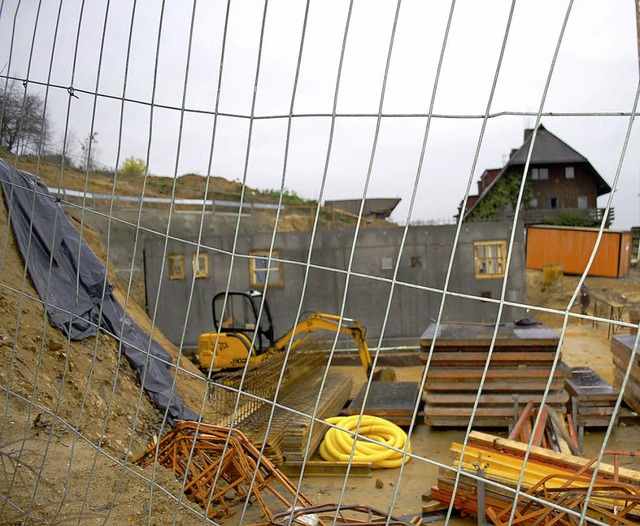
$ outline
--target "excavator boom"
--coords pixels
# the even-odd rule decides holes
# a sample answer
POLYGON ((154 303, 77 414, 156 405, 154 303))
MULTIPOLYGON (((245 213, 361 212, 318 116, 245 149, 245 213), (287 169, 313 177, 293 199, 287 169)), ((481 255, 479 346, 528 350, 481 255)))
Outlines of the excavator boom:
POLYGON ((284 351, 292 340, 291 347, 293 349, 301 346, 309 337, 314 332, 320 330, 325 330, 349 334, 352 336, 356 345, 361 363, 367 375, 371 372, 372 362, 366 338, 366 330, 358 321, 329 314, 321 313, 311 313, 306 319, 299 322, 290 330, 284 335, 276 341, 273 348, 275 352, 279 352, 284 351))

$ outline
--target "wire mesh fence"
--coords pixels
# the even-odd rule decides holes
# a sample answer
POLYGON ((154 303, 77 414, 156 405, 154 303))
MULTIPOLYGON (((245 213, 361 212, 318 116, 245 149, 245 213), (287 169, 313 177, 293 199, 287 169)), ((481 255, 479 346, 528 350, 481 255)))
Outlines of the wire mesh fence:
POLYGON ((630 1, 604 5, 594 2, 307 2, 4 2, 0 3, 0 180, 2 184, 0 276, 0 518, 9 524, 123 523, 142 524, 418 524, 427 517, 456 525, 478 515, 495 523, 632 524, 640 517, 640 465, 628 451, 636 449, 640 388, 637 365, 640 280, 632 255, 637 259, 638 189, 638 5, 630 1), (327 331, 307 349, 276 340, 291 327, 296 338, 327 331), (336 315, 337 329, 313 321, 309 310, 336 315), (334 442, 321 443, 328 428, 346 428, 334 442), (241 308, 230 293, 247 290, 241 308), (218 314, 212 299, 225 291, 218 314))

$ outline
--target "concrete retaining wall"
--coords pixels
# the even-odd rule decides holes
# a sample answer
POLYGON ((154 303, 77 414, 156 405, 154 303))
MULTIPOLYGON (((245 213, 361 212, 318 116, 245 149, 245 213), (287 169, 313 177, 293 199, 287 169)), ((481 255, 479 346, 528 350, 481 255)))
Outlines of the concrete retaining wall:
MULTIPOLYGON (((455 232, 455 225, 409 227, 394 286, 392 282, 404 230, 398 227, 364 229, 360 231, 352 258, 353 230, 321 231, 316 233, 308 269, 306 264, 312 239, 310 232, 285 232, 276 234, 274 247, 282 264, 283 287, 268 289, 268 299, 274 319, 276 337, 280 336, 292 326, 302 296, 302 310, 338 314, 345 299, 344 316, 361 321, 368 329, 368 341, 375 347, 383 334, 383 345, 416 345, 429 320, 438 314, 455 232), (393 286, 390 309, 387 303, 393 286), (351 273, 347 272, 351 260, 351 273)), ((194 279, 190 260, 196 251, 196 244, 176 239, 166 239, 156 236, 144 236, 144 263, 147 310, 171 341, 187 349, 196 347, 199 334, 213 329, 211 303, 213 295, 229 286, 232 291, 250 289, 250 252, 256 250, 269 250, 272 234, 242 227, 233 256, 233 235, 211 235, 212 229, 207 226, 201 249, 209 257, 209 277, 194 279), (185 258, 185 277, 180 280, 169 280, 168 254, 183 254, 185 258)), ((498 308, 489 298, 500 299, 503 279, 476 279, 474 268, 474 241, 510 240, 511 223, 469 223, 462 228, 448 290, 455 294, 447 297, 444 308, 444 321, 495 322, 498 308)), ((525 299, 525 277, 523 228, 518 225, 505 300, 523 303, 525 299)), ((505 307, 502 320, 511 321, 523 317, 525 313, 521 308, 505 307)), ((195 238, 198 230, 177 234, 178 228, 175 224, 172 231, 176 238, 195 238)))

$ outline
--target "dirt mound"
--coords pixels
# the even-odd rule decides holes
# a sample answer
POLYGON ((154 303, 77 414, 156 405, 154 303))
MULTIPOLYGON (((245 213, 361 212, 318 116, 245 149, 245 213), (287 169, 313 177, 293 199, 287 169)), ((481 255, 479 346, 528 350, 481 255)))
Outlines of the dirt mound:
MULTIPOLYGON (((579 294, 574 305, 570 305, 571 299, 578 285, 580 276, 570 275, 562 275, 547 288, 543 291, 542 278, 542 271, 534 270, 526 270, 527 304, 533 307, 530 315, 552 327, 562 327, 563 315, 540 311, 535 311, 535 306, 563 311, 569 307, 571 312, 580 314, 579 294)), ((595 296, 599 295, 611 297, 630 305, 640 305, 640 269, 632 268, 629 275, 619 278, 587 277, 584 282, 591 297, 587 314, 595 315, 595 296)), ((628 322, 628 310, 624 309, 623 314, 623 320, 628 322)), ((570 317, 569 324, 578 324, 579 320, 570 317)), ((609 317, 611 313, 599 312, 604 317, 609 317)))
MULTIPOLYGON (((4 415, 0 428, 0 461, 5 468, 0 480, 0 492, 21 508, 31 510, 33 516, 47 519, 78 518, 81 510, 83 519, 104 517, 110 508, 99 509, 118 486, 133 488, 139 480, 112 459, 125 460, 142 451, 153 437, 161 433, 162 416, 142 390, 139 379, 119 350, 118 341, 103 334, 80 341, 70 341, 48 323, 44 307, 25 269, 8 222, 4 198, 0 191, 0 231, 2 235, 0 262, 0 383, 6 390, 6 396, 0 397, 0 414, 4 415), (66 492, 50 489, 65 487, 66 468, 73 457, 73 477, 94 475, 91 489, 85 483, 73 486, 92 495, 88 501, 95 509, 82 509, 75 494, 71 505, 66 492), (12 475, 13 458, 22 453, 26 468, 14 480, 12 475), (114 487, 104 488, 105 481, 114 487)), ((188 406, 198 412, 203 402, 206 381, 194 365, 180 354, 158 329, 152 331, 151 322, 142 309, 131 300, 127 302, 110 268, 109 279, 116 286, 114 293, 120 303, 127 306, 127 313, 165 348, 182 369, 176 377, 176 389, 188 406)), ((85 225, 82 229, 83 237, 103 261, 106 253, 96 234, 85 225)), ((128 510, 143 509, 132 502, 128 510)), ((174 483, 176 495, 180 495, 180 485, 174 483)), ((148 497, 149 486, 139 489, 148 497)), ((174 510, 167 499, 166 509, 174 510)))

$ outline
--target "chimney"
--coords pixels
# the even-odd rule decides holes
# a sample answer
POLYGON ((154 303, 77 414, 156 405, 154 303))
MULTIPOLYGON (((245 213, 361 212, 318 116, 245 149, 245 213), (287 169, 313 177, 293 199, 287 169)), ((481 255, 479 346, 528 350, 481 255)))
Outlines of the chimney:
POLYGON ((511 151, 510 150, 509 159, 513 158, 513 156, 517 153, 518 149, 513 149, 511 151))

